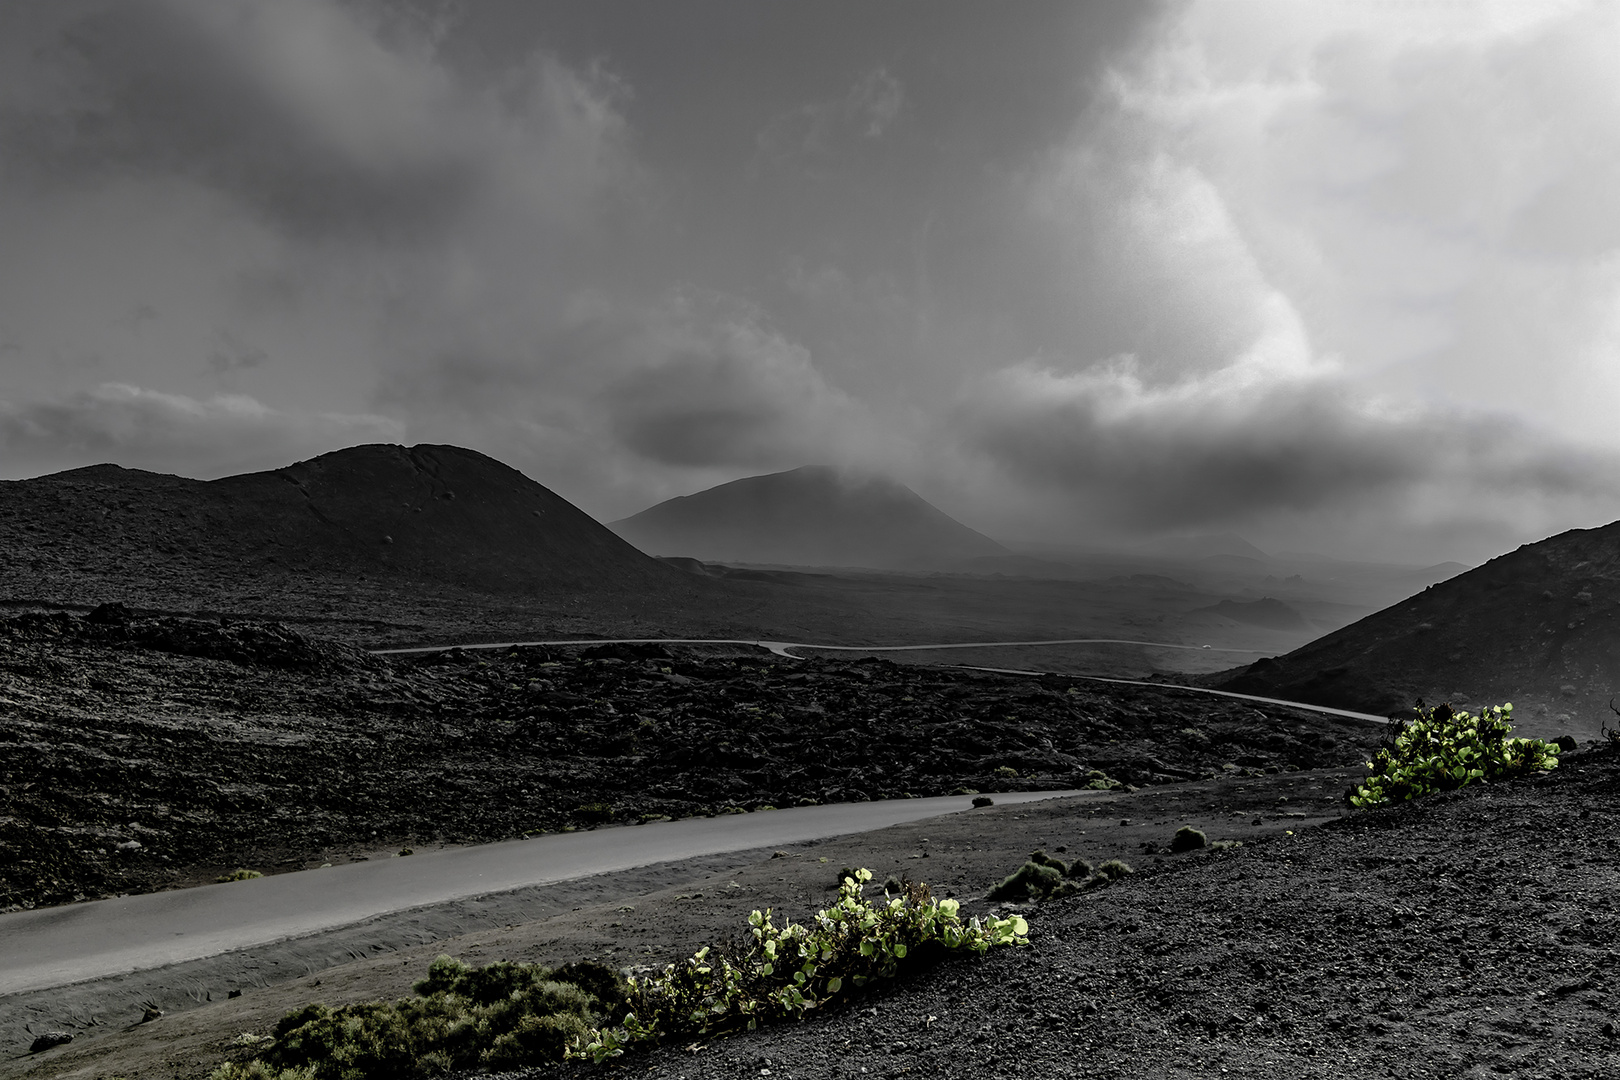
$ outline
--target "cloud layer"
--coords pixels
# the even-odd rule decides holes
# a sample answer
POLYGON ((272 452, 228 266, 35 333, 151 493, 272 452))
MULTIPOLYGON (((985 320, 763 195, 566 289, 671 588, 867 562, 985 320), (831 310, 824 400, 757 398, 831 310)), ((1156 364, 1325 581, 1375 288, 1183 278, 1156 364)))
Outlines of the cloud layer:
POLYGON ((1193 2, 1109 12, 1059 5, 994 19, 902 4, 871 14, 855 38, 841 9, 757 9, 744 18, 702 5, 660 30, 698 51, 681 65, 598 6, 496 4, 438 9, 331 0, 68 0, 0 12, 0 402, 0 470, 11 477, 105 458, 172 471, 259 467, 377 437, 463 443, 507 459, 605 519, 736 476, 822 461, 898 474, 977 527, 1010 540, 1235 528, 1261 543, 1438 560, 1620 515, 1620 135, 1620 15, 1599 2, 1398 5, 1193 2))

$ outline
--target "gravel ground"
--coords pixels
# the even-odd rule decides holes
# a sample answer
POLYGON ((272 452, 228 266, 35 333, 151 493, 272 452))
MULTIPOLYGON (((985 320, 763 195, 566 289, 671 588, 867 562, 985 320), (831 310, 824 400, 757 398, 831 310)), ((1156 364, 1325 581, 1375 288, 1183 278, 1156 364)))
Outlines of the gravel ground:
POLYGON ((1620 975, 1620 749, 1576 755, 1546 779, 1470 789, 1399 808, 1360 814, 1240 849, 1165 863, 1100 893, 1054 902, 1030 913, 1032 946, 940 967, 814 1020, 753 1035, 659 1050, 614 1069, 579 1067, 527 1073, 528 1078, 633 1074, 646 1078, 1009 1077, 1494 1077, 1620 1077, 1620 1004, 1614 997, 1620 975))

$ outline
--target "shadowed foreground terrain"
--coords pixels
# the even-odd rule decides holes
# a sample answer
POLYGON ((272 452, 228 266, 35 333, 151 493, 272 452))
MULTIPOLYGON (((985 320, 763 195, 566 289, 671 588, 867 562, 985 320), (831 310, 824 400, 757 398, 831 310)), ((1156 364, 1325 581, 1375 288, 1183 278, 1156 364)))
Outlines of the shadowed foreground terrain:
MULTIPOLYGON (((1620 749, 1577 756, 1546 779, 1472 788, 1393 809, 1364 813, 1230 852, 1169 861, 1099 893, 1053 902, 1030 915, 1031 948, 996 950, 979 962, 947 963, 834 1013, 744 1037, 661 1049, 644 1059, 624 1059, 635 1075, 655 1078, 990 1077, 1398 1077, 1612 1077, 1620 1074, 1620 809, 1620 749)), ((613 1075, 613 1070, 580 1067, 530 1072, 532 1078, 613 1075)))
POLYGON ((0 1073, 38 1080, 201 1080, 217 1062, 251 1056, 237 1036, 269 1031, 282 1014, 316 999, 332 1005, 405 995, 438 952, 478 964, 502 958, 555 965, 588 956, 620 966, 662 965, 739 934, 749 909, 771 907, 794 919, 832 901, 833 868, 849 864, 932 882, 971 913, 1021 911, 1030 919, 1032 946, 925 969, 800 1024, 625 1056, 614 1069, 577 1066, 528 1072, 531 1080, 617 1076, 851 1078, 1108 1077, 1135 1080, 1223 1075, 1312 1079, 1323 1076, 1608 1078, 1620 1070, 1616 969, 1620 969, 1620 751, 1582 751, 1545 779, 1477 787, 1412 805, 1349 816, 1339 795, 1353 769, 1223 778, 1016 807, 994 807, 853 837, 615 874, 466 905, 257 952, 32 998, 9 1016, 79 1033, 73 1044, 30 1057, 17 1030, 0 1073), (1138 873, 1108 888, 1039 906, 989 905, 979 897, 1035 847, 1096 861, 1123 857, 1138 873), (1164 845, 1183 822, 1244 847, 1169 855, 1164 845), (157 1001, 170 1015, 138 1024, 144 1001, 157 1001))

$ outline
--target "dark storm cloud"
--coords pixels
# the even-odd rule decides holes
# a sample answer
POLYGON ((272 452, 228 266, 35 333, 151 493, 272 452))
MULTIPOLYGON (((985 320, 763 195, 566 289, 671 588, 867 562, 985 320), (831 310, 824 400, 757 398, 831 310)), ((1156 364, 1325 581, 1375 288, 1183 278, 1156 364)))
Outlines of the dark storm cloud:
POLYGON ((440 233, 472 196, 480 179, 476 160, 458 147, 457 105, 448 86, 435 84, 325 10, 294 2, 268 13, 226 2, 205 13, 195 5, 133 0, 84 12, 44 29, 35 62, 49 67, 61 94, 42 108, 6 110, 2 139, 15 171, 25 163, 43 180, 93 183, 132 175, 183 176, 247 205, 278 226, 301 236, 362 233, 381 238, 409 238, 440 233), (333 36, 325 47, 354 54, 348 78, 334 81, 303 70, 297 51, 321 33, 333 36))
POLYGON ((1511 417, 1413 408, 1396 409, 1362 397, 1338 376, 1325 370, 1257 381, 1236 365, 1209 376, 1158 387, 1145 386, 1128 363, 1068 375, 1028 365, 1002 371, 984 382, 959 414, 970 441, 1010 475, 1070 498, 1125 525, 1153 529, 1205 526, 1275 515, 1376 506, 1385 514, 1402 505, 1409 516, 1465 517, 1501 503, 1526 500, 1613 500, 1620 497, 1620 455, 1584 453, 1560 446, 1511 417))

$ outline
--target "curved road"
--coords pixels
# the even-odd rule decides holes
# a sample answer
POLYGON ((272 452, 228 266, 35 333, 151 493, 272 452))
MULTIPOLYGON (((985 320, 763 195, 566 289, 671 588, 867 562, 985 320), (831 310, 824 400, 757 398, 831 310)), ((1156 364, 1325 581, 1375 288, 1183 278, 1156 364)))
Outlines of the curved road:
MULTIPOLYGON (((759 647, 789 659, 805 659, 791 652, 796 649, 867 653, 1003 647, 1023 647, 1078 644, 1130 644, 1173 649, 1255 654, 1262 650, 1242 649, 1120 639, 1067 639, 886 646, 853 646, 786 642, 758 639, 702 639, 646 638, 642 639, 602 639, 527 641, 462 645, 442 645, 370 650, 377 655, 421 654, 454 650, 495 650, 549 646, 576 646, 622 644, 721 644, 759 647)), ((1053 675, 1102 683, 1170 689, 1287 707, 1384 725, 1389 722, 1389 717, 1274 698, 1188 685, 1028 669, 1011 669, 966 665, 959 665, 959 669, 1029 676, 1053 675)))
MULTIPOLYGON (((828 837, 875 830, 972 808, 969 795, 826 805, 558 834, 283 874, 253 880, 117 898, 0 915, 0 996, 44 989, 198 959, 350 925, 383 914, 536 885, 708 855, 789 845, 828 837)), ((1059 797, 1103 797, 1103 791, 997 793, 998 806, 1059 797)))
POLYGON ((380 655, 418 654, 452 650, 491 650, 548 646, 577 646, 615 644, 719 644, 754 646, 791 659, 804 659, 791 653, 795 649, 852 652, 894 652, 1005 647, 1025 647, 1080 644, 1125 644, 1184 650, 1249 653, 1254 654, 1263 650, 1242 649, 1122 639, 1088 638, 900 645, 896 646, 858 646, 800 643, 758 639, 701 639, 648 638, 644 639, 603 639, 527 641, 462 645, 442 645, 370 650, 380 655))
MULTIPOLYGON (((968 796, 818 806, 546 836, 272 876, 266 878, 0 915, 0 995, 26 992, 197 959, 350 925, 380 915, 459 899, 698 856, 783 845, 882 828, 970 808, 968 796)), ((381 654, 614 644, 723 644, 755 646, 795 660, 794 649, 873 652, 1105 643, 1199 650, 1202 646, 1114 639, 1079 639, 869 647, 736 639, 677 639, 663 638, 509 642, 374 650, 381 654)), ((1383 724, 1386 717, 1206 688, 1098 676, 965 666, 969 670, 1033 676, 1051 674, 1103 683, 1171 689, 1282 706, 1383 724)), ((1102 793, 1065 791, 997 794, 1000 804, 1102 793)))

